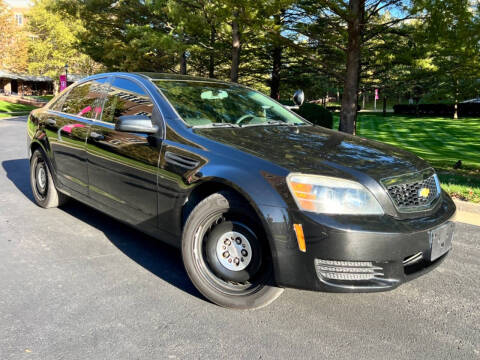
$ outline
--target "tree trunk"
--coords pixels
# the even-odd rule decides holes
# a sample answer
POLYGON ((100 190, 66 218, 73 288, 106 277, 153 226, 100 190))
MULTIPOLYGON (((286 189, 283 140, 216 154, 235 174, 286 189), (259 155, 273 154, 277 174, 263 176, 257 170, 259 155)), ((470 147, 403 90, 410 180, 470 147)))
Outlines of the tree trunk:
POLYGON ((234 12, 234 19, 232 22, 232 58, 230 78, 231 82, 238 82, 239 72, 240 53, 241 47, 241 42, 239 25, 238 20, 238 12, 234 12))
POLYGON ((180 65, 180 72, 182 75, 186 75, 187 73, 187 57, 186 52, 183 52, 181 56, 180 65))
POLYGON ((456 119, 458 119, 458 107, 459 89, 459 82, 457 79, 456 83, 455 94, 454 114, 453 118, 456 119))
POLYGON ((273 62, 272 66, 270 95, 273 99, 278 100, 280 99, 280 73, 282 57, 282 50, 281 46, 275 46, 273 50, 272 57, 273 62))
POLYGON ((387 99, 385 95, 383 98, 383 114, 384 118, 386 116, 387 104, 387 99))
POLYGON ((354 134, 356 129, 357 108, 360 73, 360 60, 362 41, 363 26, 365 9, 365 0, 349 0, 349 18, 347 30, 348 36, 346 73, 345 77, 340 118, 339 130, 347 133, 354 134))
POLYGON ((275 38, 273 39, 274 47, 272 51, 272 71, 271 76, 270 97, 276 100, 280 100, 280 73, 282 62, 282 47, 279 42, 280 32, 280 27, 282 24, 282 19, 283 11, 280 13, 275 15, 274 19, 275 21, 275 25, 277 25, 279 30, 275 34, 275 38))
POLYGON ((211 49, 210 48, 209 59, 209 78, 214 78, 215 57, 215 48, 216 30, 214 26, 211 27, 210 41, 209 45, 211 49))

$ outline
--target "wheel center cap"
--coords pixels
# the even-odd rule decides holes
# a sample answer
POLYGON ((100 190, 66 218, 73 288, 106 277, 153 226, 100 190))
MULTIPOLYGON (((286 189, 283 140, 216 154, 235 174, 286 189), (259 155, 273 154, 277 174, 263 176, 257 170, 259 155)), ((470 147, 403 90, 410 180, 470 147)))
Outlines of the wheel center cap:
POLYGON ((245 236, 238 232, 232 231, 226 233, 219 237, 216 248, 217 257, 222 265, 229 270, 234 271, 240 271, 245 269, 250 264, 252 257, 252 250, 249 242, 245 236))
POLYGON ((42 189, 45 188, 46 182, 46 173, 44 168, 42 167, 40 167, 38 171, 37 178, 37 180, 39 185, 42 189))

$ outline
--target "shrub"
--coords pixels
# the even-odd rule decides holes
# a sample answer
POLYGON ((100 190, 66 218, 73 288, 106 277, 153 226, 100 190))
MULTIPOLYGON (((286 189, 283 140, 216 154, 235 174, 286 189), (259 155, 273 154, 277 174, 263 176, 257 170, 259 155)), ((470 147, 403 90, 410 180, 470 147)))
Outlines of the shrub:
POLYGON ((295 106, 295 102, 294 104, 293 100, 289 99, 281 99, 277 101, 283 105, 288 106, 295 106))
MULTIPOLYGON (((290 109, 295 112, 307 120, 313 123, 313 124, 328 128, 333 128, 333 117, 331 112, 324 107, 320 105, 313 103, 305 103, 298 109, 290 109)), ((279 102, 284 105, 289 106, 294 106, 294 102, 292 100, 284 99, 280 99, 279 102)))
MULTIPOLYGON (((341 111, 341 106, 339 105, 333 105, 331 106, 326 106, 326 109, 332 111, 341 111)), ((362 107, 361 106, 360 104, 357 104, 357 111, 360 111, 362 107)))
POLYGON ((341 110, 341 106, 337 105, 330 105, 332 106, 327 106, 326 109, 330 111, 339 111, 341 110))
MULTIPOLYGON (((437 104, 398 104, 393 106, 394 112, 396 114, 406 115, 429 116, 437 116, 452 117, 454 113, 454 104, 446 104, 441 103, 437 104)), ((467 117, 469 116, 474 117, 480 116, 480 103, 459 103, 458 106, 458 117, 467 117)))
POLYGON ((309 121, 316 125, 332 129, 333 125, 333 118, 332 113, 320 105, 311 103, 305 103, 298 109, 291 109, 297 113, 304 118, 309 121))

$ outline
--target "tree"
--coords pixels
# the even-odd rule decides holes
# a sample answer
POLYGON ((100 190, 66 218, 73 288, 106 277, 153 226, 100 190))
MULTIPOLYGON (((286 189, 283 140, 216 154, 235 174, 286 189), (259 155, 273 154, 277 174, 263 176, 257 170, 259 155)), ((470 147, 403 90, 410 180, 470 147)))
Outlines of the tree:
POLYGON ((263 5, 262 2, 251 0, 224 0, 227 7, 231 12, 230 17, 228 20, 231 30, 231 56, 230 81, 234 82, 238 82, 239 77, 240 61, 241 51, 248 35, 247 32, 254 32, 260 28, 260 22, 264 20, 266 16, 262 16, 263 5))
MULTIPOLYGON (((325 35, 326 41, 319 41, 329 47, 336 47, 344 52, 344 62, 345 66, 343 71, 330 71, 335 76, 343 83, 342 101, 339 130, 350 133, 355 134, 358 97, 363 63, 364 49, 370 42, 389 29, 405 20, 409 15, 403 7, 410 2, 399 0, 351 0, 347 1, 341 0, 303 0, 298 3, 305 11, 306 19, 304 27, 312 29, 310 25, 322 24, 316 28, 323 34, 327 28, 332 35, 325 35), (378 21, 386 11, 396 8, 398 15, 385 22, 378 21)), ((321 37, 312 32, 318 42, 321 37)), ((323 53, 319 58, 325 57, 323 53)), ((329 70, 327 65, 325 71, 329 70)))
POLYGON ((347 24, 348 43, 346 53, 346 72, 344 82, 340 119, 339 130, 349 133, 355 134, 356 130, 356 119, 358 99, 359 84, 361 69, 361 54, 365 23, 365 0, 350 0, 348 6, 348 10, 343 12, 343 17, 347 24))
POLYGON ((279 11, 281 12, 274 15, 274 21, 275 25, 274 32, 275 36, 272 36, 272 56, 272 69, 271 74, 270 93, 270 97, 279 100, 280 96, 280 74, 282 63, 282 58, 283 48, 280 40, 284 11, 279 11))
POLYGON ((452 101, 455 105, 454 118, 458 118, 458 102, 463 98, 474 97, 480 89, 479 81, 480 77, 480 23, 479 4, 475 7, 467 0, 419 0, 416 4, 416 11, 422 15, 422 21, 417 23, 416 32, 417 42, 422 44, 425 55, 421 62, 424 72, 428 72, 430 76, 430 95, 438 99, 452 101))
POLYGON ((180 57, 183 53, 182 39, 175 36, 173 27, 168 18, 167 0, 148 0, 144 1, 130 0, 119 1, 113 0, 98 0, 84 1, 56 0, 54 6, 55 10, 81 20, 84 30, 78 33, 78 45, 79 49, 96 61, 103 64, 110 70, 139 71, 174 71, 179 64, 180 57))
POLYGON ((208 74, 208 77, 212 78, 216 76, 216 66, 227 60, 224 49, 229 46, 225 40, 227 35, 226 22, 226 18, 230 14, 220 0, 199 0, 194 2, 190 2, 175 0, 169 0, 167 5, 168 15, 172 29, 171 34, 180 40, 185 50, 189 55, 188 60, 195 73, 202 75, 208 74))
POLYGON ((87 55, 81 53, 77 47, 78 42, 77 38, 82 31, 84 31, 80 20, 67 16, 52 12, 50 7, 53 6, 54 0, 37 0, 31 9, 28 14, 28 26, 31 36, 29 43, 29 59, 28 68, 30 73, 39 75, 50 76, 56 78, 63 70, 65 64, 68 64, 71 73, 82 74, 88 75, 101 71, 103 67, 99 64, 95 62, 87 55))
POLYGON ((17 25, 14 20, 14 16, 8 6, 4 1, 0 0, 0 64, 1 68, 7 70, 18 73, 22 73, 26 71, 27 67, 27 35, 23 29, 17 25))

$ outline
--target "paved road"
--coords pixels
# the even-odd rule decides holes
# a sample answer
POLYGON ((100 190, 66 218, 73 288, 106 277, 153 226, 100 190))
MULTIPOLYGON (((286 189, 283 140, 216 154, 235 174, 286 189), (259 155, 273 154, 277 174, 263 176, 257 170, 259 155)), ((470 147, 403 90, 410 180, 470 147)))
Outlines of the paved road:
POLYGON ((441 266, 429 274, 391 292, 371 294, 326 294, 289 289, 269 307, 256 311, 233 311, 220 308, 204 300, 190 283, 183 269, 179 252, 155 241, 81 204, 73 202, 61 209, 44 210, 33 204, 28 181, 28 164, 25 146, 25 119, 0 120, 0 359, 168 359, 183 358, 290 359, 325 358, 348 359, 480 359, 480 227, 459 224, 453 252, 441 266))

